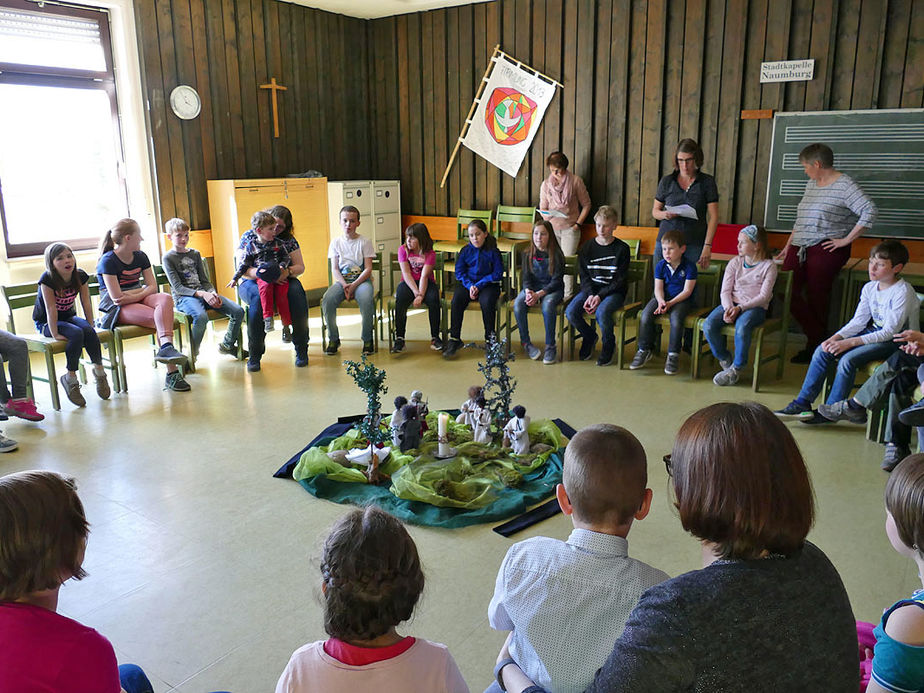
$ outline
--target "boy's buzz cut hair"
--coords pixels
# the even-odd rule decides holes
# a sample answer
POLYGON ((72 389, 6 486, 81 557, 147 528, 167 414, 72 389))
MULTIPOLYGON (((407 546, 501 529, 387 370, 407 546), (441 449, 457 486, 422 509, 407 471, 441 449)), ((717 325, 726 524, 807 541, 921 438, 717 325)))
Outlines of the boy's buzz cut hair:
POLYGON ((905 265, 909 259, 909 252, 906 246, 899 241, 890 239, 882 241, 872 248, 870 252, 870 258, 876 258, 890 261, 893 267, 900 264, 905 265))
POLYGON ((355 213, 358 220, 361 216, 359 210, 355 206, 351 205, 344 205, 341 209, 338 215, 338 219, 344 213, 355 213))
POLYGON ((672 243, 679 247, 685 247, 685 242, 683 232, 677 229, 671 229, 666 231, 665 231, 660 240, 661 244, 667 243, 672 243))
POLYGON ((594 216, 594 222, 601 218, 607 221, 614 223, 618 223, 618 215, 616 211, 612 206, 606 205, 602 205, 597 211, 594 216))
POLYGON ((165 233, 169 235, 176 233, 190 230, 188 223, 183 219, 175 217, 168 220, 165 224, 165 233))
POLYGON ((610 527, 624 525, 631 520, 643 503, 647 482, 647 461, 644 449, 636 437, 626 429, 612 424, 597 424, 582 429, 569 442, 565 451, 563 483, 577 519, 597 526, 610 527))

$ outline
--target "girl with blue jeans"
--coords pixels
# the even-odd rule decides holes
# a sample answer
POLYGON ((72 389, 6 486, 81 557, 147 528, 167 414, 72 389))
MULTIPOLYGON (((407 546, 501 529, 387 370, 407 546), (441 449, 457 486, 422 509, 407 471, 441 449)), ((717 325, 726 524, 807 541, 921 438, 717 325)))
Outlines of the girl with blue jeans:
POLYGON ((530 249, 523 253, 521 281, 523 288, 514 301, 514 312, 524 351, 534 361, 542 355, 544 364, 553 364, 557 359, 557 352, 555 340, 555 328, 557 309, 563 298, 564 292, 564 258, 551 224, 547 221, 541 221, 534 226, 530 249), (545 348, 544 353, 531 343, 528 322, 528 309, 537 305, 541 307, 545 328, 545 348))
POLYGON ((721 291, 721 304, 714 309, 704 321, 703 331, 714 356, 719 362, 721 370, 712 381, 719 386, 732 385, 738 382, 739 372, 747 363, 753 329, 764 323, 777 275, 777 268, 773 260, 769 259, 766 231, 750 224, 738 233, 738 256, 729 261, 724 273, 721 291), (735 352, 734 357, 728 352, 722 329, 727 325, 735 325, 735 352))

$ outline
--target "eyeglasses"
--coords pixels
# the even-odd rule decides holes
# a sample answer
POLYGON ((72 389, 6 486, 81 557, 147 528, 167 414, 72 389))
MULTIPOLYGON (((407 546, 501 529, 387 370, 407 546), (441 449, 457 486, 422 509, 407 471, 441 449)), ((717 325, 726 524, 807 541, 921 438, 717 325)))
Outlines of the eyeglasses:
POLYGON ((670 478, 672 475, 672 467, 671 452, 663 456, 663 461, 665 466, 666 472, 670 478))

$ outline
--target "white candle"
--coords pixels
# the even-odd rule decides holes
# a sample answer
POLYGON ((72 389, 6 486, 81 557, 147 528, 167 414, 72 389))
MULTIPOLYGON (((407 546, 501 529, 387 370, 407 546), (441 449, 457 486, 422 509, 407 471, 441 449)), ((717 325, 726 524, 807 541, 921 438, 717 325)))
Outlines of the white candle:
POLYGON ((448 420, 449 416, 445 413, 441 413, 438 418, 438 455, 441 457, 448 457, 448 440, 447 436, 448 428, 448 420))

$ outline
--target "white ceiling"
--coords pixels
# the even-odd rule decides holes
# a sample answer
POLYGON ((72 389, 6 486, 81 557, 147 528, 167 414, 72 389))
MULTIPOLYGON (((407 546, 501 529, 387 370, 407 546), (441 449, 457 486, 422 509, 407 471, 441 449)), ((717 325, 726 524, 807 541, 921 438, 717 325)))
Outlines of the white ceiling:
POLYGON ((485 0, 287 0, 296 4, 359 18, 377 18, 429 10, 431 9, 471 4, 476 4, 485 0))

